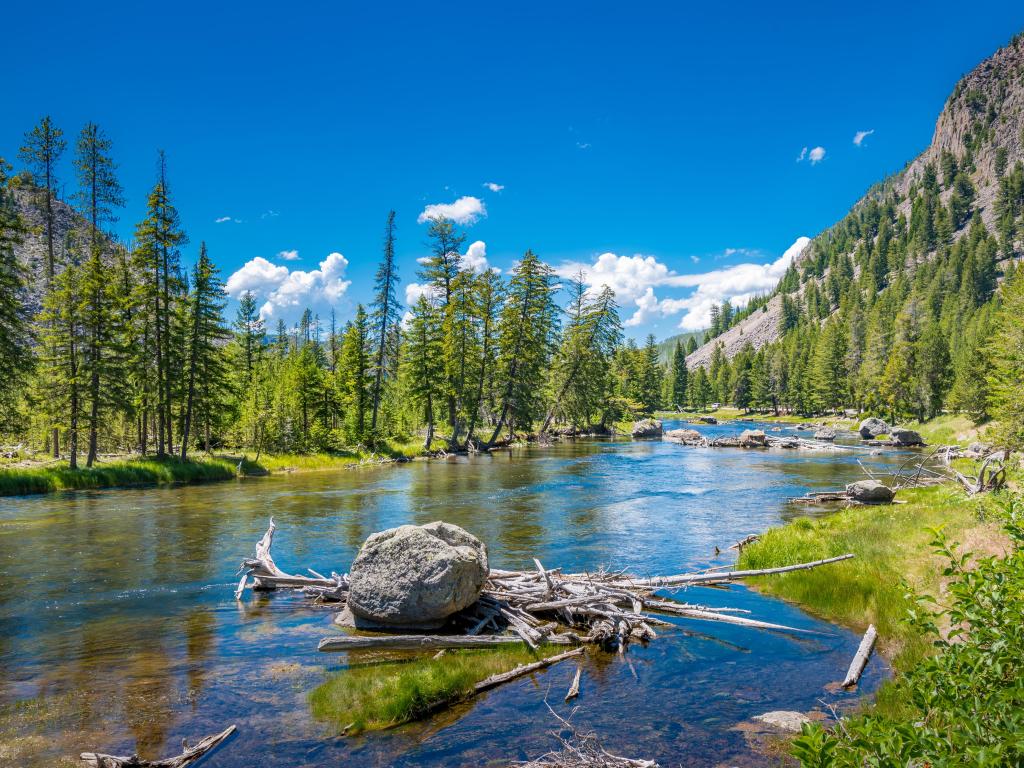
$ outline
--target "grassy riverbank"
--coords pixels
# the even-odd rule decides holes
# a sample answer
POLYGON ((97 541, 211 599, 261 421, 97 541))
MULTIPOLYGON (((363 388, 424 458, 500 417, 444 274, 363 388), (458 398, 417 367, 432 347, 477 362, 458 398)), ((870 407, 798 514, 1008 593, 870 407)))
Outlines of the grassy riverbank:
MULTIPOLYGON (((762 591, 797 603, 814 614, 861 631, 871 622, 879 631, 879 648, 891 662, 897 676, 881 688, 874 702, 830 736, 816 727, 795 742, 794 753, 808 766, 859 765, 867 746, 849 734, 889 731, 909 737, 904 744, 871 738, 870 750, 894 748, 901 756, 930 757, 938 753, 906 751, 914 740, 925 742, 912 723, 930 723, 950 713, 950 734, 949 744, 958 739, 973 743, 999 739, 1003 723, 969 733, 961 714, 952 714, 963 695, 978 702, 977 718, 998 724, 1001 706, 981 704, 983 698, 1020 700, 1021 686, 997 672, 992 680, 980 684, 976 666, 1006 663, 986 636, 1007 636, 1007 618, 1022 595, 1008 595, 1006 573, 1017 573, 1011 559, 1020 559, 1006 527, 1022 509, 1009 493, 969 499, 958 489, 940 486, 899 492, 906 504, 880 507, 853 507, 818 520, 803 518, 769 532, 741 553, 740 567, 759 568, 853 552, 856 559, 834 566, 756 580, 755 586, 762 591), (954 601, 954 610, 931 616, 914 595, 954 601), (961 654, 971 654, 973 669, 956 658, 961 654), (944 637, 961 629, 962 636, 945 645, 944 637), (833 762, 828 756, 834 751, 851 759, 833 762), (937 553, 937 542, 949 541, 951 549, 937 553)), ((1009 621, 1019 639, 1019 615, 1009 621)), ((930 741, 927 750, 942 750, 930 741)))
POLYGON ((349 735, 367 730, 380 730, 421 718, 443 704, 456 702, 469 694, 476 683, 492 675, 506 672, 521 664, 526 664, 565 649, 542 646, 536 655, 520 644, 496 649, 448 651, 439 659, 427 656, 407 660, 371 664, 339 672, 309 693, 309 704, 315 718, 332 724, 349 735))
POLYGON ((35 494, 69 490, 99 489, 181 483, 194 483, 229 480, 238 476, 241 462, 241 475, 260 475, 289 472, 303 472, 340 469, 360 464, 411 458, 422 454, 422 445, 419 441, 390 444, 375 452, 362 449, 332 453, 261 455, 258 461, 253 457, 232 454, 200 455, 186 461, 173 457, 140 457, 98 461, 91 469, 83 466, 71 470, 66 461, 13 462, 5 466, 0 464, 0 496, 35 494))

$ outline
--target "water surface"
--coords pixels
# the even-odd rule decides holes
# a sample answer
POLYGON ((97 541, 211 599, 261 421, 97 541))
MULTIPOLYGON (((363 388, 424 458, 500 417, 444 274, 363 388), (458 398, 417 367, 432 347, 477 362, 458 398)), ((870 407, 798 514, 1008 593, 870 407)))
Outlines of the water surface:
MULTIPOLYGON (((499 688, 467 706, 388 732, 343 739, 311 717, 305 697, 327 674, 368 658, 316 652, 317 640, 332 631, 331 613, 287 592, 232 599, 239 561, 250 554, 273 514, 278 525, 274 556, 284 570, 344 571, 366 536, 385 527, 441 519, 460 525, 486 541, 495 568, 530 568, 532 556, 564 569, 626 568, 639 575, 675 573, 730 562, 734 554, 714 552, 796 513, 786 499, 863 476, 856 459, 882 468, 894 459, 859 452, 754 451, 690 448, 657 441, 579 441, 473 458, 249 479, 210 485, 92 492, 0 499, 0 746, 0 764, 48 767, 85 749, 156 758, 179 752, 181 743, 237 723, 239 735, 205 762, 210 768, 501 765, 539 755, 555 746, 545 698, 564 715, 570 708, 561 702, 575 670, 572 662, 499 688)), ((828 684, 841 678, 860 639, 777 600, 738 587, 690 589, 688 601, 750 609, 755 618, 824 632, 800 637, 682 619, 646 647, 630 646, 630 665, 601 653, 586 662, 575 723, 601 732, 607 749, 684 766, 771 764, 750 752, 736 724, 769 709, 815 709, 828 684)), ((875 687, 886 670, 876 658, 865 673, 861 691, 875 687)), ((700 427, 710 435, 732 433, 744 425, 700 427)))

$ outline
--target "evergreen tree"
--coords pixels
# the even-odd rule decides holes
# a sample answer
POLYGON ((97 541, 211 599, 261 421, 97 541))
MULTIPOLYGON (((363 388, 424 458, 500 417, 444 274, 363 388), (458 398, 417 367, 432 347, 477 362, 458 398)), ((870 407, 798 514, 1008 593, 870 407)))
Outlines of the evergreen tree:
POLYGON ((992 414, 999 424, 999 436, 1007 448, 1019 450, 1024 448, 1024 410, 1021 406, 1024 389, 1024 271, 1018 268, 1013 276, 1004 283, 1001 291, 1002 305, 995 318, 995 331, 988 346, 988 353, 991 360, 991 371, 988 378, 988 395, 992 414))
POLYGON ((486 270, 476 278, 475 292, 476 296, 477 319, 479 326, 479 353, 477 359, 477 369, 474 376, 477 388, 474 396, 468 406, 469 416, 466 439, 468 444, 473 440, 475 427, 488 400, 493 401, 493 385, 494 373, 497 361, 499 323, 504 297, 504 285, 498 273, 492 270, 486 270))
POLYGON ((686 355, 682 345, 681 340, 677 340, 673 354, 672 365, 672 405, 678 408, 684 407, 687 402, 687 393, 688 373, 686 365, 686 355))
POLYGON ((435 422, 435 409, 442 391, 441 320, 439 310, 422 294, 413 307, 407 335, 408 340, 405 349, 405 365, 410 383, 410 393, 413 401, 421 410, 423 420, 426 425, 424 449, 429 451, 433 438, 435 422))
POLYGON ((369 436, 367 417, 372 407, 373 386, 374 382, 373 357, 374 352, 370 321, 363 305, 359 303, 354 320, 346 328, 341 347, 340 386, 342 402, 345 413, 345 429, 347 438, 353 443, 364 443, 369 436))
POLYGON ((26 274, 14 250, 24 238, 25 229, 9 192, 7 175, 9 167, 0 157, 0 429, 10 429, 14 426, 15 396, 24 384, 25 377, 32 365, 30 323, 25 302, 26 274))
POLYGON ((55 216, 53 204, 59 183, 57 172, 57 166, 67 145, 61 130, 55 126, 50 116, 44 116, 37 125, 25 135, 25 143, 20 150, 19 156, 32 174, 39 193, 33 197, 43 214, 43 232, 47 246, 45 269, 47 282, 46 289, 50 291, 55 275, 55 216))
POLYGON ((389 349, 388 341, 398 337, 390 332, 397 326, 400 319, 401 306, 398 302, 395 292, 399 279, 395 257, 395 211, 391 210, 388 215, 385 230, 384 253, 375 278, 375 297, 372 306, 371 322, 372 332, 376 347, 373 376, 372 409, 370 432, 371 440, 376 441, 378 436, 378 418, 383 388, 391 359, 397 356, 398 350, 394 348, 389 349))

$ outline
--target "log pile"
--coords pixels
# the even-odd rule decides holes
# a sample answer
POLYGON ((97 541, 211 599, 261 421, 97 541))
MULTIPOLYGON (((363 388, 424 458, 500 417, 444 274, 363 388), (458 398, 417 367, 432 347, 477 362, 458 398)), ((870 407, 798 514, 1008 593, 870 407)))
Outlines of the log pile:
MULTIPOLYGON (((660 590, 673 591, 696 585, 722 584, 746 578, 813 568, 852 558, 852 553, 828 559, 776 568, 736 571, 716 569, 683 574, 642 578, 622 572, 605 571, 563 574, 560 568, 548 569, 536 558, 533 569, 518 571, 492 569, 477 602, 451 617, 445 634, 419 635, 405 633, 362 635, 334 635, 320 641, 319 650, 328 652, 362 649, 433 649, 483 647, 522 642, 534 651, 543 644, 572 645, 594 644, 624 654, 630 642, 656 639, 655 627, 670 625, 665 616, 719 622, 758 629, 798 633, 810 631, 741 616, 742 610, 693 604, 655 595, 660 590)), ((244 573, 235 597, 240 597, 246 586, 256 589, 286 588, 300 591, 319 602, 344 603, 347 594, 348 576, 333 574, 329 579, 313 572, 313 577, 290 575, 278 569, 270 553, 275 528, 273 522, 257 546, 255 557, 243 561, 244 573)))

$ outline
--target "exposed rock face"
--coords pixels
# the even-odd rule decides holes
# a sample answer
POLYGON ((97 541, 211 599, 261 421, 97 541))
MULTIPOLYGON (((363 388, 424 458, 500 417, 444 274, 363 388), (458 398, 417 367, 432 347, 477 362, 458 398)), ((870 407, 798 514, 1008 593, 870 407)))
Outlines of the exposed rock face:
POLYGON ((763 447, 767 447, 767 438, 765 434, 762 430, 744 430, 739 437, 739 443, 741 447, 750 448, 763 447))
POLYGON ((707 441, 698 431, 691 429, 675 429, 666 431, 663 436, 664 440, 681 443, 685 445, 704 445, 707 441))
POLYGON ((631 431, 631 435, 634 439, 653 438, 661 437, 663 433, 663 426, 661 420, 649 419, 644 419, 634 423, 631 431))
POLYGON ((862 480, 850 484, 846 486, 846 492, 853 499, 857 501, 869 503, 886 503, 891 502, 894 497, 895 493, 892 489, 877 481, 873 480, 862 480))
MULTIPOLYGON (((942 152, 949 152, 961 161, 969 155, 968 177, 976 192, 973 208, 991 233, 998 217, 996 202, 1000 179, 1000 165, 1007 171, 1024 158, 1024 143, 1020 138, 1024 129, 1024 81, 1020 76, 1024 63, 1024 38, 1017 36, 1012 42, 979 64, 954 87, 938 118, 930 146, 901 171, 883 182, 875 185, 854 205, 853 210, 862 212, 886 199, 896 199, 896 214, 910 220, 913 201, 909 192, 923 180, 926 167, 941 168, 942 152)), ((756 350, 779 339, 783 332, 781 296, 776 295, 762 308, 755 311, 724 333, 709 341, 687 356, 686 364, 691 371, 698 367, 708 368, 716 345, 721 344, 726 357, 732 359, 749 343, 756 350)), ((820 240, 835 238, 834 230, 826 230, 792 258, 797 268, 816 257, 820 240)), ((935 256, 935 250, 900 266, 909 274, 935 256)), ((864 239, 850 239, 848 255, 852 256, 865 243, 864 239)), ((806 277, 791 297, 798 299, 804 295, 809 282, 806 277)), ((952 234, 954 242, 968 234, 971 228, 965 225, 952 234)), ((944 188, 941 199, 948 206, 952 191, 944 188)), ((826 274, 814 277, 820 290, 827 278, 826 274)), ((1016 250, 1019 254, 1021 239, 1018 234, 1016 250)))
POLYGON ((875 439, 882 435, 889 434, 890 428, 886 422, 880 419, 871 417, 863 420, 860 424, 858 431, 863 439, 875 439))
POLYGON ((925 444, 920 434, 913 430, 901 428, 892 428, 891 435, 896 445, 903 446, 920 446, 925 444))
POLYGON ((350 569, 351 585, 347 604, 358 625, 361 618, 373 624, 423 628, 439 627, 452 614, 470 605, 477 600, 489 572, 485 545, 460 527, 438 521, 423 526, 405 525, 373 534, 364 543, 350 569))
POLYGON ((834 429, 827 427, 823 427, 815 431, 814 438, 818 440, 829 441, 834 441, 836 438, 836 432, 834 429))

